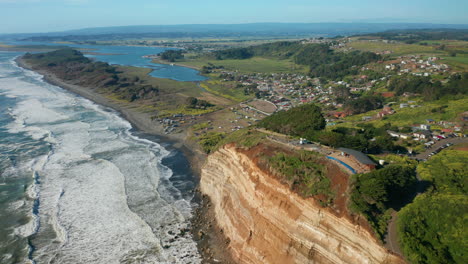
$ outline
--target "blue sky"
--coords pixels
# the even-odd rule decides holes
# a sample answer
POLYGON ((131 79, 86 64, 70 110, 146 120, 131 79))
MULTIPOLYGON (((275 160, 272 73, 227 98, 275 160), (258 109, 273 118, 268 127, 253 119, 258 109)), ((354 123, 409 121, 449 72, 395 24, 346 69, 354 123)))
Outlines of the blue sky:
POLYGON ((218 0, 67 0, 0 0, 0 33, 15 33, 48 32, 91 27, 135 25, 186 24, 219 24, 265 22, 410 22, 468 24, 468 0, 462 0, 315 0, 236 0, 232 1, 218 0))

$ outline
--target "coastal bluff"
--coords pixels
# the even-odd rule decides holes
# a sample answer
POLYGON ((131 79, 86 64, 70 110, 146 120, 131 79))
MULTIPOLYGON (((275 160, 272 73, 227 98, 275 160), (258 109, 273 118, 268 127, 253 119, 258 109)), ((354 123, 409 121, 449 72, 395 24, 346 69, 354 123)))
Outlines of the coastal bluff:
POLYGON ((201 171, 200 191, 211 199, 217 224, 229 242, 228 248, 234 260, 238 263, 262 264, 267 263, 354 263, 358 264, 395 263, 406 263, 400 257, 393 254, 383 247, 372 235, 368 230, 354 223, 346 217, 341 217, 322 207, 311 198, 305 199, 296 194, 274 177, 260 168, 252 154, 239 149, 233 144, 228 144, 209 156, 201 171))

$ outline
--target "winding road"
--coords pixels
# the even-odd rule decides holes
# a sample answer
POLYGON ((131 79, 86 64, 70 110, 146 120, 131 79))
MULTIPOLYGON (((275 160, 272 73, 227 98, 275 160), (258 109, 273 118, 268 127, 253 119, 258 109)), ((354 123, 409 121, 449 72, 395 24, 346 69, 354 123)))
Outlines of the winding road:
MULTIPOLYGON (((388 225, 387 235, 385 238, 385 247, 395 253, 403 257, 403 256, 398 240, 397 228, 396 224, 398 216, 398 212, 392 212, 392 218, 388 225)), ((453 146, 464 143, 468 143, 468 137, 456 137, 454 138, 449 138, 438 141, 432 146, 425 151, 416 155, 410 158, 418 160, 426 160, 431 157, 430 154, 441 150, 445 148, 449 143, 454 145, 453 146)), ((424 190, 424 184, 418 174, 417 175, 418 181, 417 192, 416 196, 420 195, 424 190)))

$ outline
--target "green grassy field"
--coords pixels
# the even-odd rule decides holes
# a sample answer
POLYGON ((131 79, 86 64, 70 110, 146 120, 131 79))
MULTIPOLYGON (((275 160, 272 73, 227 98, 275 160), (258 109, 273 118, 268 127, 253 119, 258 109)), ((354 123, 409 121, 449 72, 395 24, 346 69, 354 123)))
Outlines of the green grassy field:
POLYGON ((125 75, 133 76, 137 76, 152 85, 158 86, 160 90, 164 91, 166 93, 179 93, 183 94, 187 96, 191 96, 195 97, 200 96, 201 90, 195 83, 191 82, 182 82, 169 79, 157 78, 148 75, 152 70, 147 68, 131 67, 119 67, 119 69, 123 71, 125 75))
POLYGON ((376 52, 380 52, 389 50, 393 52, 392 55, 398 56, 402 55, 413 54, 440 53, 443 52, 437 50, 432 46, 426 46, 415 44, 393 43, 376 42, 362 41, 355 41, 346 45, 358 50, 376 52))
POLYGON ((329 127, 329 130, 338 127, 336 126, 354 127, 359 123, 371 124, 377 127, 380 127, 387 123, 397 126, 409 126, 413 124, 417 124, 426 123, 425 119, 433 119, 437 121, 441 120, 450 121, 455 121, 460 113, 467 111, 468 101, 468 97, 457 100, 441 100, 428 103, 423 103, 422 107, 414 108, 404 108, 402 109, 395 107, 396 113, 381 119, 365 122, 361 121, 363 116, 375 116, 380 110, 376 110, 357 115, 350 116, 345 119, 345 123, 337 124, 339 125, 329 127), (432 111, 442 106, 448 106, 442 110, 444 111, 432 111))
POLYGON ((254 96, 245 95, 243 89, 235 88, 231 88, 234 84, 232 81, 231 83, 221 82, 222 81, 212 79, 204 82, 200 84, 200 87, 208 92, 221 97, 237 102, 241 102, 252 98, 254 96))
POLYGON ((457 56, 456 57, 444 56, 441 61, 443 63, 445 63, 450 66, 455 70, 460 71, 468 71, 468 54, 457 54, 457 56))

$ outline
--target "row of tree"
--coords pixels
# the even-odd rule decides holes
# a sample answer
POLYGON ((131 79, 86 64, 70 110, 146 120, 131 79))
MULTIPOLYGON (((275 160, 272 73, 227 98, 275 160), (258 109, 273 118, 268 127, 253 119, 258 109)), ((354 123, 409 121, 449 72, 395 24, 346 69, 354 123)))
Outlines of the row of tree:
POLYGON ((347 75, 357 74, 359 70, 359 66, 383 59, 380 55, 370 52, 352 51, 354 52, 337 52, 330 48, 330 44, 301 44, 300 42, 284 41, 240 48, 233 48, 214 52, 214 56, 219 60, 232 59, 248 59, 255 56, 272 57, 279 59, 293 59, 296 64, 305 65, 310 67, 310 75, 314 77, 322 77, 330 79, 340 79, 347 75))
POLYGON ((392 77, 389 82, 387 87, 390 91, 394 91, 397 95, 401 95, 405 93, 413 93, 420 94, 428 101, 440 99, 441 97, 451 95, 464 95, 468 94, 468 72, 456 74, 451 76, 446 84, 443 84, 439 81, 435 81, 428 77, 408 75, 396 76, 392 77))
POLYGON ((185 52, 182 50, 167 50, 163 52, 158 54, 162 60, 165 60, 170 62, 174 62, 177 60, 183 59, 184 57, 183 53, 185 52))
POLYGON ((366 174, 359 174, 354 176, 351 190, 350 205, 352 210, 365 216, 381 240, 386 233, 387 226, 385 214, 392 208, 397 210, 407 203, 415 191, 417 180, 414 166, 408 165, 390 165, 366 174))

